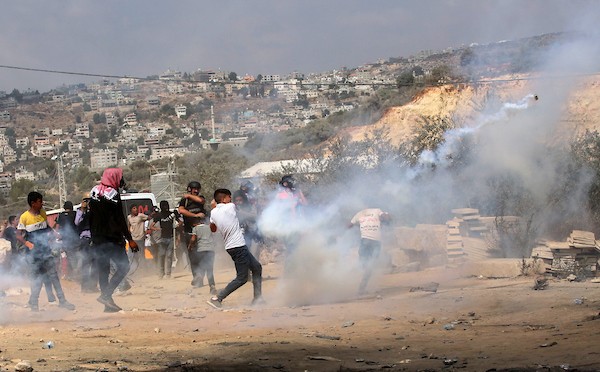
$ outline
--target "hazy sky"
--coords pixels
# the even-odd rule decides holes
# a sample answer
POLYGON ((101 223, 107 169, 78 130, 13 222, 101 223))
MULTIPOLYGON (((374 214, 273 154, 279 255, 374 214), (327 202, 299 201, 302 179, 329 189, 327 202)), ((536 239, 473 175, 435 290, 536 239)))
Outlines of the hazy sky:
MULTIPOLYGON (((465 1, 391 0, 368 1, 348 0, 252 0, 205 1, 201 0, 164 1, 152 0, 68 0, 52 1, 30 0, 0 0, 0 65, 113 75, 144 76, 163 73, 168 68, 191 72, 199 68, 233 71, 239 74, 284 74, 294 71, 307 73, 325 71, 343 66, 354 67, 383 58, 411 55, 421 50, 513 39, 546 33, 580 29, 596 23, 594 17, 600 14, 600 2, 579 0, 469 0, 465 1)), ((90 78, 35 72, 24 72, 0 67, 0 89, 10 92, 13 88, 47 90, 64 83, 87 82, 90 78)))

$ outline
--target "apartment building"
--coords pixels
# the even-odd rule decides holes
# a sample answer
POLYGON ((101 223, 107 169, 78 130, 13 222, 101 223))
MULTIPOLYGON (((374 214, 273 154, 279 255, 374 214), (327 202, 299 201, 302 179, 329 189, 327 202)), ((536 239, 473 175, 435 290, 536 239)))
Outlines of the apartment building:
MULTIPOLYGON (((47 159, 52 158, 55 154, 55 147, 51 145, 39 145, 41 146, 36 146, 36 155, 40 157, 47 158, 47 159)), ((5 155, 5 160, 6 158, 6 153, 5 155)))
POLYGON ((87 123, 76 123, 75 134, 73 135, 77 138, 90 138, 89 124, 87 123))
POLYGON ((184 105, 176 105, 175 108, 175 112, 178 118, 181 118, 186 116, 187 114, 187 107, 184 105))
POLYGON ((41 146, 50 145, 50 140, 48 136, 46 135, 34 135, 34 145, 37 146, 41 146))
POLYGON ((19 137, 21 138, 16 138, 16 146, 19 147, 25 147, 29 145, 29 138, 27 137, 19 137))
POLYGON ((124 123, 131 126, 136 125, 138 124, 137 117, 135 113, 130 113, 126 115, 124 119, 124 123))
POLYGON ((6 146, 3 148, 4 158, 4 162, 5 164, 9 164, 13 163, 17 161, 17 156, 15 150, 8 146, 6 146))
POLYGON ((91 163, 90 170, 101 170, 108 167, 112 167, 117 165, 118 161, 118 154, 117 150, 113 149, 107 149, 103 150, 97 150, 90 153, 90 159, 91 163))
POLYGON ((32 181, 36 180, 35 179, 35 175, 32 171, 28 171, 25 167, 21 166, 20 168, 15 170, 14 179, 15 180, 26 179, 32 181))
POLYGON ((13 179, 13 174, 9 172, 2 172, 4 173, 0 173, 0 193, 4 198, 8 197, 11 189, 14 178, 13 179))
POLYGON ((157 146, 152 148, 151 154, 149 160, 151 161, 164 158, 168 158, 182 155, 185 151, 184 147, 178 146, 157 146))

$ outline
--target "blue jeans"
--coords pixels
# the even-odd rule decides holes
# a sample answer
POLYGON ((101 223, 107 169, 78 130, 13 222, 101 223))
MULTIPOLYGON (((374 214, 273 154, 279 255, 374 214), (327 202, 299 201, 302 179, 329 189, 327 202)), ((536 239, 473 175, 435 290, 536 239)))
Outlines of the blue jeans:
POLYGON ((56 295, 61 303, 66 301, 59 279, 54 257, 50 256, 36 256, 32 254, 29 258, 30 265, 31 285, 31 293, 29 301, 29 305, 37 305, 42 286, 45 282, 49 298, 52 291, 52 286, 56 291, 56 295))
POLYGON ((375 262, 379 256, 380 251, 381 247, 381 242, 379 241, 368 239, 363 238, 360 245, 359 250, 359 260, 364 271, 359 288, 359 292, 364 292, 370 278, 372 274, 375 262))
POLYGON ((236 277, 216 296, 221 301, 248 281, 248 271, 252 272, 252 278, 254 293, 254 299, 258 299, 261 297, 262 275, 262 266, 250 252, 246 246, 228 249, 227 250, 228 253, 234 262, 236 270, 236 277))
POLYGON ((107 297, 111 297, 117 287, 123 280, 126 276, 129 270, 129 261, 125 249, 125 245, 111 242, 106 242, 93 246, 96 251, 99 277, 99 284, 102 296, 107 297), (111 260, 114 264, 116 269, 113 275, 109 279, 111 260))
POLYGON ((173 259, 174 247, 174 238, 162 238, 158 246, 157 259, 157 263, 159 270, 159 276, 167 275, 171 275, 172 263, 173 259))
POLYGON ((206 274, 208 283, 211 288, 215 288, 215 282, 213 270, 214 266, 215 252, 213 251, 201 251, 195 253, 199 261, 198 266, 198 275, 201 282, 206 274))

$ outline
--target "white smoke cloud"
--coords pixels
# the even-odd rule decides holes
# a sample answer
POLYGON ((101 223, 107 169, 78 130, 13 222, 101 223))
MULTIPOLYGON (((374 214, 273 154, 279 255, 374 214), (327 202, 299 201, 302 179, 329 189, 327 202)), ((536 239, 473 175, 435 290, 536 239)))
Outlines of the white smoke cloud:
MULTIPOLYGON (((552 199, 567 180, 562 179, 570 163, 564 139, 560 147, 556 145, 555 135, 563 123, 566 105, 574 88, 593 71, 598 71, 600 53, 592 38, 568 42, 550 49, 541 59, 547 63, 526 81, 500 82, 489 88, 491 95, 501 97, 488 101, 470 121, 446 132, 442 143, 436 150, 423 152, 414 167, 406 169, 395 164, 378 173, 362 170, 354 174, 347 174, 343 183, 312 191, 313 199, 323 200, 320 205, 310 205, 313 212, 301 221, 290 221, 280 208, 272 204, 265 211, 260 222, 263 232, 281 237, 289 233, 298 235, 298 247, 288 258, 288 270, 279 284, 277 298, 287 304, 299 305, 342 300, 356 296, 361 273, 357 256, 359 238, 355 231, 349 231, 346 225, 355 212, 366 207, 379 207, 391 213, 397 224, 412 226, 421 223, 443 224, 452 217, 451 208, 472 207, 492 211, 501 195, 493 195, 503 181, 529 198, 533 209, 524 212, 541 235, 551 227, 568 221, 561 221, 567 214, 584 216, 586 195, 591 175, 584 169, 572 174, 570 193, 561 200, 552 199), (453 163, 467 139, 470 147, 468 156, 458 165, 453 163), (511 96, 510 84, 515 87, 511 96)), ((371 292, 378 289, 376 279, 368 286, 371 292)), ((405 242, 396 242, 392 249, 399 249, 405 242)), ((514 247, 519 253, 523 247, 514 247)), ((384 272, 384 265, 378 271, 384 272)))

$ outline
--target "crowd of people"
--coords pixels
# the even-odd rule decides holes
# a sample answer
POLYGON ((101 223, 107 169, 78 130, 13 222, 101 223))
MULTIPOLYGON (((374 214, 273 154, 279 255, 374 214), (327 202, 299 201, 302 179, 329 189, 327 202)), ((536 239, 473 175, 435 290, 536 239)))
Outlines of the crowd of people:
MULTIPOLYGON (((113 300, 114 291, 127 291, 131 286, 129 276, 139 267, 146 272, 154 272, 160 281, 171 278, 174 261, 187 259, 192 275, 191 286, 203 288, 205 278, 210 290, 209 306, 220 308, 224 299, 250 280, 254 288, 252 304, 262 304, 262 266, 257 258, 264 240, 258 225, 260 213, 252 182, 246 181, 234 192, 222 188, 215 191, 208 211, 206 198, 202 195, 200 182, 192 181, 175 209, 171 209, 168 201, 163 200, 146 215, 140 206, 131 204, 127 216, 123 212, 121 194, 127 187, 121 168, 106 168, 103 173, 99 184, 83 196, 79 209, 75 212, 71 201, 66 201, 53 226, 49 224, 43 205, 43 196, 34 190, 26 197, 30 208, 20 216, 10 216, 2 233, 4 239, 10 242, 10 258, 4 263, 8 269, 15 270, 24 262, 30 277, 31 291, 28 306, 33 311, 39 311, 38 301, 44 285, 50 303, 59 300, 58 307, 72 310, 76 307, 67 300, 61 286, 61 279, 79 281, 83 293, 99 293, 97 301, 104 306, 104 312, 117 312, 123 309, 113 300), (235 278, 221 290, 217 290, 213 269, 215 258, 214 232, 222 236, 224 247, 234 263, 236 274, 235 278), (144 257, 146 249, 150 251, 151 262, 144 257), (186 250, 176 248, 178 240, 186 250)), ((390 215, 378 209, 366 209, 356 214, 350 222, 350 226, 359 225, 361 234, 359 256, 365 270, 358 293, 364 292, 371 273, 372 262, 377 257, 380 247, 380 223, 389 221, 390 215)), ((294 177, 287 175, 282 178, 274 202, 284 209, 288 223, 294 224, 302 208, 307 202, 302 192, 296 189, 294 177)), ((298 245, 299 233, 292 229, 280 237, 288 254, 292 254, 298 245)))

